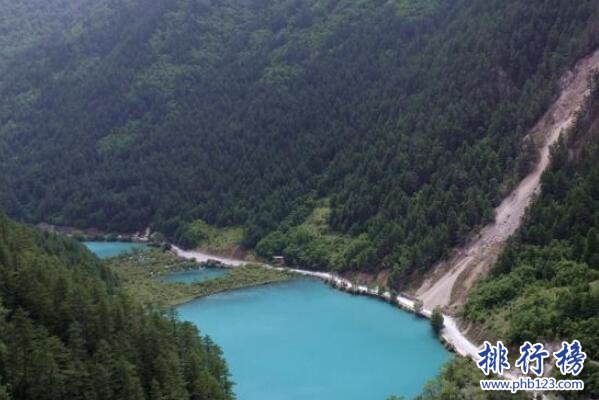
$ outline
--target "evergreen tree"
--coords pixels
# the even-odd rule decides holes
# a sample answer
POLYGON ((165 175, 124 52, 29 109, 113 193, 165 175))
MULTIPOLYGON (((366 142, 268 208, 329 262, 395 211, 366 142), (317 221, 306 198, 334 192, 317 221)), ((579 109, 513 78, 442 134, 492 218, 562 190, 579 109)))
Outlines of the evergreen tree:
POLYGON ((432 312, 431 319, 431 325, 434 331, 437 335, 439 335, 444 327, 444 318, 442 312, 439 308, 435 308, 432 312))
POLYGON ((599 234, 598 230, 593 226, 588 232, 586 236, 586 243, 584 255, 584 258, 588 265, 595 269, 599 269, 599 234))

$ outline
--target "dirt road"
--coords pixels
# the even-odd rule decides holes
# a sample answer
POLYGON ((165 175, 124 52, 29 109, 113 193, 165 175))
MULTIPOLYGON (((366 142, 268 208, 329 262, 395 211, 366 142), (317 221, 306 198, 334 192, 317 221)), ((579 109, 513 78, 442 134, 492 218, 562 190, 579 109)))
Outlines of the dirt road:
POLYGON ((228 266, 232 266, 236 267, 249 263, 246 261, 225 257, 217 256, 213 255, 197 250, 190 250, 186 251, 174 245, 171 245, 171 249, 175 252, 175 254, 182 258, 194 260, 200 263, 210 261, 216 261, 228 266))
POLYGON ((572 126, 576 119, 577 114, 583 107, 586 99, 590 92, 589 84, 594 73, 599 73, 599 50, 578 63, 573 70, 568 72, 560 81, 561 93, 559 97, 532 129, 529 135, 540 147, 539 161, 534 169, 495 210, 495 221, 482 229, 479 235, 461 248, 456 250, 450 259, 438 264, 433 270, 438 270, 417 289, 416 295, 423 301, 426 308, 431 309, 440 306, 455 311, 464 303, 469 289, 482 277, 487 273, 490 267, 496 259, 508 238, 513 235, 520 225, 526 209, 540 188, 540 179, 550 160, 550 148, 558 139, 562 133, 572 126))

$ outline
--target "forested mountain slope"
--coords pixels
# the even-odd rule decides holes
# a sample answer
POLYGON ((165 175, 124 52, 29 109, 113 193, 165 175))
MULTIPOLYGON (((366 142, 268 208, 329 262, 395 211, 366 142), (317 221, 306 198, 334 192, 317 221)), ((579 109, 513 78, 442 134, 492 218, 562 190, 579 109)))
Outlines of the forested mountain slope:
POLYGON ((510 344, 517 345, 526 340, 548 342, 571 338, 579 339, 590 359, 586 364, 583 378, 592 399, 599 396, 599 368, 596 361, 599 356, 599 236, 599 89, 595 89, 588 112, 580 117, 577 125, 566 141, 562 141, 552 154, 552 167, 542 176, 542 193, 531 208, 519 233, 507 247, 492 272, 492 276, 482 282, 470 296, 464 311, 466 318, 479 324, 498 338, 507 338, 510 344))
POLYGON ((112 274, 94 256, 73 240, 41 233, 13 222, 0 213, 0 399, 25 400, 87 399, 92 400, 195 399, 232 399, 228 371, 219 348, 207 338, 200 337, 195 326, 146 310, 124 293, 112 274))
POLYGON ((243 225, 246 246, 257 246, 263 256, 283 253, 291 263, 320 268, 393 269, 394 284, 428 266, 465 238, 473 228, 492 217, 491 209, 529 166, 533 151, 521 139, 556 94, 556 77, 599 44, 599 6, 596 1, 538 0, 496 0, 308 1, 274 0, 179 1, 113 0, 85 27, 32 50, 12 61, 0 89, 0 181, 5 189, 0 195, 0 203, 12 215, 28 220, 120 231, 137 231, 147 225, 191 246, 186 224, 198 219, 220 226, 243 225), (304 229, 303 223, 317 207, 323 208, 321 230, 304 229))
POLYGON ((575 67, 567 71, 560 80, 560 94, 526 136, 538 144, 539 157, 529 174, 520 181, 510 194, 506 196, 494 211, 494 220, 480 229, 478 233, 460 247, 453 250, 450 258, 439 263, 434 269, 430 278, 426 279, 417 292, 427 308, 432 309, 438 306, 452 308, 456 310, 462 308, 468 292, 480 277, 488 275, 489 270, 507 243, 521 225, 526 212, 541 189, 542 183, 541 179, 543 174, 550 165, 552 147, 577 123, 580 113, 585 111, 592 92, 593 80, 599 72, 599 50, 577 62, 575 67))
MULTIPOLYGON (((99 11, 107 1, 99 0, 0 0, 0 71, 11 59, 36 46, 48 44, 65 33, 71 31, 75 33, 77 29, 82 29, 89 20, 92 10, 99 11)), ((0 76, 1 81, 4 76, 0 76)))

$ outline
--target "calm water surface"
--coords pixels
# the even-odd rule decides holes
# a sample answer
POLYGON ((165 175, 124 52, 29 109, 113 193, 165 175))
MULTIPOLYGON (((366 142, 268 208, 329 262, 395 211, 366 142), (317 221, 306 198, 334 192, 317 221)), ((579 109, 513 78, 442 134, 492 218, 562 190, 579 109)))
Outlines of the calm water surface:
POLYGON ((146 244, 141 243, 118 241, 113 241, 109 242, 105 241, 85 241, 81 243, 94 253, 100 258, 105 258, 114 257, 124 253, 132 251, 135 249, 143 249, 148 248, 146 244))
POLYGON ((290 282, 219 294, 191 302, 178 307, 180 318, 196 323, 204 334, 208 334, 222 347, 236 385, 235 390, 239 400, 383 400, 392 394, 403 395, 408 398, 420 392, 424 384, 438 373, 442 364, 451 356, 433 335, 428 321, 419 319, 375 299, 350 295, 331 289, 319 281, 299 279, 290 282))

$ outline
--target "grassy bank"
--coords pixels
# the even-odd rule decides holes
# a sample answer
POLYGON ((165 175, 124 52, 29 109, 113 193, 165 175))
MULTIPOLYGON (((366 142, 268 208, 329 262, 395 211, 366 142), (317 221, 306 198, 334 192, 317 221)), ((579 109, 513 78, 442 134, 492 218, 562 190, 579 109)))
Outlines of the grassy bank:
POLYGON ((334 231, 329 224, 331 212, 330 201, 326 199, 322 199, 312 204, 311 212, 308 206, 302 208, 292 215, 286 222, 281 229, 272 232, 259 241, 256 247, 257 254, 265 259, 269 259, 276 255, 283 255, 288 265, 317 270, 328 269, 340 272, 348 268, 355 268, 359 266, 352 260, 360 254, 365 256, 359 259, 367 265, 369 247, 362 235, 355 238, 334 231))
POLYGON ((125 284, 129 293, 146 305, 152 307, 168 307, 184 303, 193 299, 221 292, 288 280, 291 275, 285 272, 272 270, 256 265, 250 265, 231 269, 227 275, 202 282, 188 284, 180 283, 168 283, 157 280, 160 276, 175 272, 200 268, 198 264, 190 261, 180 259, 170 253, 157 250, 150 250, 121 256, 110 260, 109 266, 125 284))
POLYGON ((240 247, 244 236, 244 232, 243 228, 238 226, 226 227, 219 227, 208 224, 202 220, 196 220, 184 226, 177 238, 177 242, 185 247, 192 248, 200 247, 207 252, 219 254, 228 254, 233 252, 240 247))

